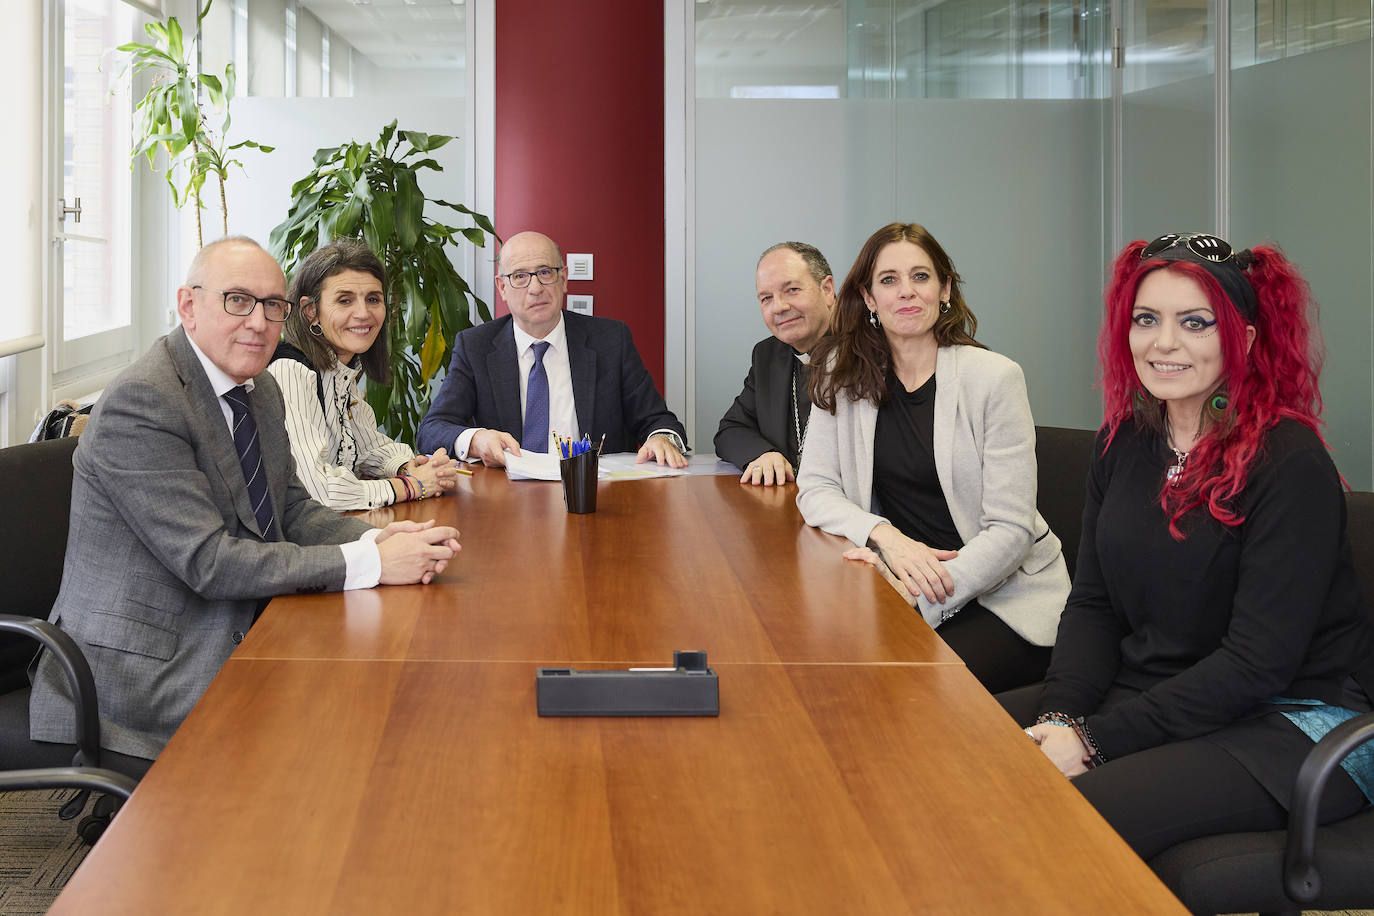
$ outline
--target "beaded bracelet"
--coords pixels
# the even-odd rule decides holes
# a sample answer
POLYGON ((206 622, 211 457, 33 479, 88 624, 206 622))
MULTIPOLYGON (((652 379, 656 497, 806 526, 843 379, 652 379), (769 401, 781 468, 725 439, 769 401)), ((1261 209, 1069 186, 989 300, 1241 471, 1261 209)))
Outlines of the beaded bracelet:
POLYGON ((1037 717, 1036 724, 1051 724, 1072 729, 1083 745, 1090 753, 1085 765, 1089 770, 1107 762, 1107 758, 1101 751, 1086 725, 1084 716, 1073 717, 1061 712, 1046 712, 1037 717))

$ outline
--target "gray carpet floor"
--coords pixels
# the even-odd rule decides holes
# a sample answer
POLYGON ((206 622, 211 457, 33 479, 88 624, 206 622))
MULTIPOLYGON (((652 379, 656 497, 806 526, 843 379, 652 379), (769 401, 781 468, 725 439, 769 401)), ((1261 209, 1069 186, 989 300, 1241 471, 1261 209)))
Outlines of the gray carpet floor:
POLYGON ((0 793, 0 914, 7 916, 39 916, 45 912, 90 849, 76 835, 76 820, 61 821, 56 812, 66 800, 75 794, 74 790, 6 793, 0 793))

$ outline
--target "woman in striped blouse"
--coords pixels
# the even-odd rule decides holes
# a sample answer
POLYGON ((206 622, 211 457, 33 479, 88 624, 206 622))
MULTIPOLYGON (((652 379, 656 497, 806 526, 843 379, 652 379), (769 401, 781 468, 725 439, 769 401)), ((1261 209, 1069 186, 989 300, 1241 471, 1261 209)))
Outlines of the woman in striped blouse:
POLYGON ((385 384, 390 376, 386 330, 385 275, 382 263, 366 245, 353 240, 338 240, 313 252, 298 267, 288 296, 295 305, 287 319, 283 337, 268 368, 281 387, 285 402, 287 427, 299 479, 316 500, 337 510, 367 509, 437 495, 456 486, 457 464, 441 449, 432 456, 416 455, 409 446, 390 439, 378 430, 375 415, 359 391, 358 378, 365 372, 372 381, 385 384))

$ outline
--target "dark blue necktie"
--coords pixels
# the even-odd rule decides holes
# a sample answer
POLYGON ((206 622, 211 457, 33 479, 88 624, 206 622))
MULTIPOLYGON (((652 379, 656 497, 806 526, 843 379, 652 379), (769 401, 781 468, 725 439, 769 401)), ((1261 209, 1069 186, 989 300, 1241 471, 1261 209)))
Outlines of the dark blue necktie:
POLYGON ((269 498, 266 475, 263 465, 257 426, 250 410, 247 389, 241 385, 224 393, 223 397, 230 406, 232 417, 232 431, 235 448, 240 461, 250 501, 264 540, 275 540, 273 513, 269 498))
POLYGON ((527 381, 525 414, 520 449, 546 454, 549 450, 549 420, 550 398, 548 377, 542 359, 550 344, 542 341, 532 344, 534 363, 530 370, 527 381))

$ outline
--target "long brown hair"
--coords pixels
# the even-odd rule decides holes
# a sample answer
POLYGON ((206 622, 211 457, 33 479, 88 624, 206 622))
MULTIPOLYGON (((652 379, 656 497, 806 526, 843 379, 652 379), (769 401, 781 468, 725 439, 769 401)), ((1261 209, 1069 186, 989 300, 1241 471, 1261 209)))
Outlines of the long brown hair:
POLYGON ((891 361, 891 350, 884 331, 870 324, 869 313, 862 292, 871 285, 879 253, 889 244, 906 241, 917 245, 931 257, 939 283, 950 284, 949 308, 938 315, 932 331, 939 347, 960 344, 982 347, 974 338, 978 322, 962 296, 961 279, 944 249, 925 227, 914 223, 892 223, 876 231, 864 244, 841 287, 829 332, 811 352, 810 397, 815 404, 834 414, 838 392, 843 391, 850 400, 868 400, 878 407, 887 397, 886 379, 891 361))

